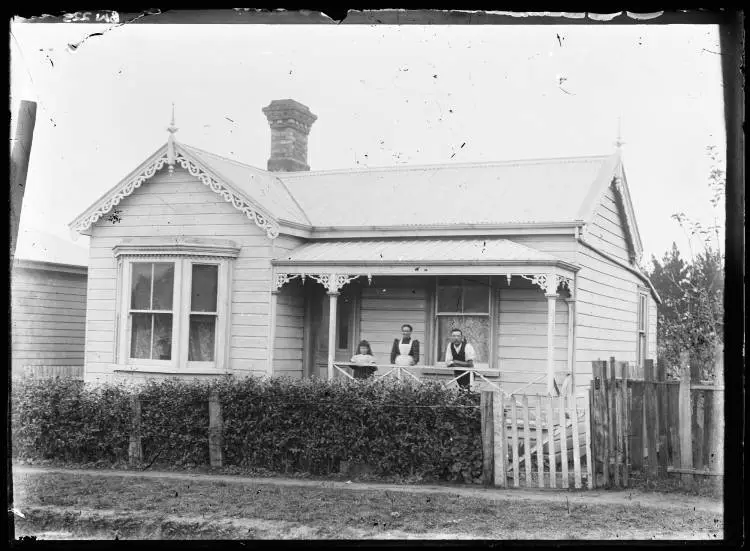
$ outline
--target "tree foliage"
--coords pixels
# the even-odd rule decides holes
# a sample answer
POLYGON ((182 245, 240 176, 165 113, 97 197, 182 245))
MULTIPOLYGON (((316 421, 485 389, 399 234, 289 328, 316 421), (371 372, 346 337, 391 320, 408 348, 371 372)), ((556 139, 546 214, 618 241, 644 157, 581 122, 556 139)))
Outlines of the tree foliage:
POLYGON ((657 327, 658 359, 673 369, 679 365, 679 353, 688 350, 691 362, 698 367, 702 380, 717 381, 716 361, 723 347, 724 255, 721 247, 724 231, 718 210, 723 207, 725 194, 725 174, 722 162, 714 146, 709 146, 707 151, 712 163, 708 184, 711 191, 711 204, 715 211, 714 223, 708 226, 692 219, 682 212, 673 214, 673 218, 685 232, 688 239, 690 258, 684 258, 674 242, 670 251, 665 253, 661 261, 652 255, 649 277, 662 300, 659 310, 657 327))

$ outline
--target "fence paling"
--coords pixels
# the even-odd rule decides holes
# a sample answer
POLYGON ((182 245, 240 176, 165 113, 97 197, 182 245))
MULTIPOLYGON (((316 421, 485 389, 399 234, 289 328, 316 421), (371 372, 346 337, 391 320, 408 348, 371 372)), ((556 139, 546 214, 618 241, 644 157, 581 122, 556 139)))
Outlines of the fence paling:
MULTIPOLYGON (((592 426, 591 421, 591 414, 590 407, 585 407, 585 426, 586 432, 585 436, 586 444, 586 458, 587 480, 587 485, 589 489, 593 489, 595 484, 593 465, 594 462, 592 446, 591 429, 592 426)), ((591 391, 589 391, 589 406, 591 397, 591 391)))
POLYGON ((574 477, 574 484, 575 488, 580 489, 582 486, 579 435, 577 400, 575 396, 571 397, 572 406, 571 410, 572 422, 573 445, 574 477))
POLYGON ((527 486, 531 485, 532 466, 531 463, 531 436, 530 431, 529 408, 528 396, 523 394, 522 401, 524 428, 524 467, 525 481, 527 486))
POLYGON ((553 406, 551 397, 547 397, 548 438, 548 452, 550 475, 550 488, 556 488, 556 452, 554 442, 554 435, 553 406))
POLYGON ((618 424, 617 394, 616 381, 616 363, 614 357, 610 357, 608 375, 609 380, 608 391, 608 404, 610 409, 609 438, 609 455, 614 473, 614 483, 616 487, 620 487, 620 465, 618 462, 618 441, 620 432, 618 424))
MULTIPOLYGON (((558 404, 560 424, 560 435, 561 457, 562 487, 566 489, 569 487, 568 472, 567 436, 567 430, 565 406, 565 395, 561 394, 558 398, 559 404, 558 404)), ((574 445, 578 445, 577 441, 574 445)))
POLYGON ((630 430, 631 436, 629 450, 631 468, 635 470, 641 470, 644 464, 643 429, 643 381, 631 381, 630 382, 631 387, 630 430))
POLYGON ((517 414, 517 407, 515 397, 513 394, 510 401, 511 403, 511 415, 512 449, 513 475, 513 483, 515 487, 519 486, 520 479, 519 476, 519 468, 518 443, 519 445, 518 437, 517 414))
POLYGON ((538 484, 539 488, 544 488, 545 486, 543 448, 543 438, 544 430, 542 408, 542 401, 543 397, 541 395, 537 395, 536 414, 536 429, 537 433, 536 442, 536 453, 538 477, 538 484))

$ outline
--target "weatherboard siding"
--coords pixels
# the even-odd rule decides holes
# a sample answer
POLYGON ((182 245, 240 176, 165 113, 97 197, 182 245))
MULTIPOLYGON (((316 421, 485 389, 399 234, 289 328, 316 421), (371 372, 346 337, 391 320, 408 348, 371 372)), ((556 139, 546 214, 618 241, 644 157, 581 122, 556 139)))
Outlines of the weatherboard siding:
MULTIPOLYGON (((547 354, 548 350, 547 323, 548 309, 547 300, 540 289, 515 280, 510 288, 500 283, 497 288, 497 318, 496 351, 500 373, 500 382, 506 392, 511 392, 537 379, 542 379, 526 388, 523 392, 530 393, 546 393, 547 354)), ((557 298, 555 306, 554 359, 555 378, 560 386, 567 371, 568 339, 568 303, 562 298, 557 298)))
MULTIPOLYGON (((304 289, 298 277, 283 285, 277 297, 276 322, 272 374, 298 378, 303 377, 304 289)), ((274 258, 283 257, 285 253, 301 245, 303 240, 288 236, 279 236, 272 244, 272 254, 274 258)))
POLYGON ((596 210, 592 221, 588 228, 587 239, 604 252, 624 262, 629 262, 630 256, 625 227, 625 222, 620 214, 619 202, 611 185, 607 190, 596 210))
POLYGON ((86 311, 86 283, 87 275, 48 270, 15 267, 11 273, 11 371, 14 377, 26 373, 37 375, 64 375, 83 377, 86 311))
MULTIPOLYGON (((595 360, 606 360, 613 356, 619 361, 636 362, 637 348, 637 316, 639 289, 644 284, 636 275, 585 246, 580 246, 579 262, 581 266, 576 279, 577 291, 576 310, 576 384, 579 389, 588 387, 592 374, 591 362, 595 360)), ((650 298, 649 325, 656 312, 655 302, 650 298)), ((656 340, 649 335, 649 357, 655 358, 651 342, 656 340)), ((655 331, 655 324, 648 332, 655 331)))
POLYGON ((412 338, 420 341, 420 365, 425 365, 426 327, 426 319, 428 299, 427 286, 431 281, 434 285, 434 278, 389 278, 376 276, 373 280, 373 284, 362 289, 360 312, 360 339, 366 339, 370 344, 377 364, 390 364, 390 354, 394 338, 400 337, 402 324, 407 323, 413 326, 412 338))
MULTIPOLYGON (((90 244, 90 268, 89 272, 85 366, 85 380, 112 378, 115 360, 117 284, 117 265, 112 248, 126 238, 137 241, 137 237, 175 236, 232 240, 241 248, 232 270, 229 348, 229 370, 238 376, 267 374, 268 319, 271 279, 271 240, 248 218, 186 171, 178 168, 171 176, 165 169, 158 173, 117 206, 120 222, 101 220, 93 226, 90 244)), ((140 380, 149 376, 140 374, 131 377, 140 380)))

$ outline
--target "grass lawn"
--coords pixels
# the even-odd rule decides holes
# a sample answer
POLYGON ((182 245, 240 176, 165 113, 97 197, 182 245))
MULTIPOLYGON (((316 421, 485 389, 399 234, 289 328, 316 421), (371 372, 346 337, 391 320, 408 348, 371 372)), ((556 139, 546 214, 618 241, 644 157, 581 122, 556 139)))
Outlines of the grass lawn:
POLYGON ((408 538, 431 539, 481 538, 486 539, 722 539, 722 516, 703 511, 646 508, 636 503, 624 505, 567 505, 558 498, 546 502, 531 502, 515 499, 512 495, 496 500, 462 497, 455 493, 421 494, 404 492, 368 491, 318 487, 288 487, 267 484, 131 477, 39 472, 14 474, 14 505, 26 518, 16 517, 16 536, 33 535, 55 539, 73 538, 122 539, 335 539, 408 538))

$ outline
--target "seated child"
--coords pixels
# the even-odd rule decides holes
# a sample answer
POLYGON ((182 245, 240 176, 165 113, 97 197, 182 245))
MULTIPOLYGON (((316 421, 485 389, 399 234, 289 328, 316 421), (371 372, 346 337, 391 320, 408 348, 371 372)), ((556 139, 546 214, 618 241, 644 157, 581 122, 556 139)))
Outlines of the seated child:
POLYGON ((378 369, 375 365, 375 359, 372 353, 371 347, 367 340, 362 340, 358 346, 358 354, 356 354, 351 358, 351 362, 357 364, 356 367, 352 367, 354 377, 358 379, 364 379, 369 377, 378 369))

